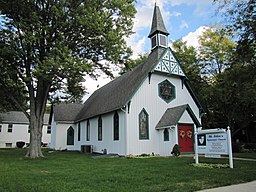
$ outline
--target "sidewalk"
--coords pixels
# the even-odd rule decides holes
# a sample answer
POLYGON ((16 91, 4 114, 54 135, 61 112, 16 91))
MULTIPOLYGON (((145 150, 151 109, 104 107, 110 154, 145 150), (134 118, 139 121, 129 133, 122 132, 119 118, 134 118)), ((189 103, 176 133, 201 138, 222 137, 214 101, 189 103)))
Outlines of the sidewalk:
POLYGON ((253 181, 251 182, 241 184, 233 185, 229 186, 221 187, 210 189, 202 190, 197 192, 252 192, 256 191, 256 181, 253 181))

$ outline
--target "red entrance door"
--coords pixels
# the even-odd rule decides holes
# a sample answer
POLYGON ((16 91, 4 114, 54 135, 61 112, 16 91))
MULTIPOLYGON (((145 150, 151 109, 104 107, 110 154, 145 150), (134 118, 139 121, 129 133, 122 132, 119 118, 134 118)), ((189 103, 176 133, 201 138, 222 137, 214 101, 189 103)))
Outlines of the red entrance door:
POLYGON ((191 152, 195 151, 193 149, 193 125, 180 124, 179 126, 178 124, 178 132, 179 144, 180 152, 191 152))

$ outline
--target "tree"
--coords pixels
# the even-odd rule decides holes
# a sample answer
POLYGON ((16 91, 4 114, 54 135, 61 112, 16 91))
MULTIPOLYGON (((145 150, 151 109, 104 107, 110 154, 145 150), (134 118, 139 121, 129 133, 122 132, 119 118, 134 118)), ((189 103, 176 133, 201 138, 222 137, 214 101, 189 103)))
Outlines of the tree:
POLYGON ((200 43, 199 51, 199 55, 202 65, 202 73, 208 75, 206 76, 210 79, 214 78, 217 74, 221 74, 226 68, 230 67, 232 63, 232 59, 235 48, 235 44, 227 35, 224 30, 220 29, 216 27, 210 27, 204 31, 202 36, 199 37, 200 43))
POLYGON ((255 25, 256 15, 256 0, 245 0, 241 1, 233 0, 214 0, 215 3, 219 3, 219 8, 220 12, 224 18, 225 27, 227 31, 233 35, 234 37, 238 39, 237 43, 236 52, 236 57, 237 61, 241 64, 254 64, 256 60, 256 29, 255 25))
POLYGON ((17 94, 8 94, 8 96, 24 113, 30 121, 30 144, 27 156, 31 158, 43 157, 41 150, 41 145, 43 118, 47 101, 49 94, 61 90, 72 95, 81 92, 78 88, 82 86, 79 83, 81 76, 88 74, 94 76, 96 69, 100 69, 109 74, 108 66, 105 66, 101 60, 105 60, 116 63, 127 58, 127 48, 125 42, 124 37, 132 34, 132 19, 136 12, 133 4, 134 0, 58 0, 54 1, 36 0, 0 0, 0 12, 3 19, 0 28, 0 40, 1 44, 0 51, 1 55, 0 60, 1 73, 0 84, 7 92, 16 88, 17 94), (29 114, 20 102, 22 100, 17 96, 22 94, 29 102, 30 113, 29 114))
POLYGON ((256 92, 256 70, 255 66, 250 66, 252 65, 247 66, 235 65, 235 66, 226 70, 221 74, 217 77, 217 81, 214 84, 213 88, 214 96, 213 94, 214 107, 215 111, 220 111, 223 115, 225 121, 226 119, 226 125, 230 126, 232 131, 232 136, 236 135, 239 131, 239 130, 243 129, 256 120, 256 100, 255 96, 256 92))
POLYGON ((205 82, 204 80, 201 76, 201 65, 198 58, 197 52, 195 48, 191 46, 187 46, 186 42, 181 40, 174 41, 172 44, 173 50, 179 61, 181 65, 184 69, 191 85, 193 89, 197 94, 200 98, 201 101, 203 96, 202 92, 202 88, 205 86, 205 82))
POLYGON ((145 54, 139 55, 138 58, 134 59, 129 59, 124 63, 124 67, 121 70, 120 74, 123 74, 127 72, 132 70, 134 68, 140 64, 144 63, 144 61, 145 63, 147 59, 149 54, 147 53, 145 54))

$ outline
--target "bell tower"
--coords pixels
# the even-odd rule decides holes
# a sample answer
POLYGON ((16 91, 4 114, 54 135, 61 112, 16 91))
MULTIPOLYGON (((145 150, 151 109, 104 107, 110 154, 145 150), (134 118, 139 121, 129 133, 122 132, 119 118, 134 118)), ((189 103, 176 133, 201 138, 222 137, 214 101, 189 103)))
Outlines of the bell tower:
POLYGON ((155 4, 154 10, 153 17, 150 34, 148 36, 151 40, 151 50, 153 50, 158 47, 162 47, 167 48, 167 38, 169 34, 165 27, 161 13, 159 7, 155 4))

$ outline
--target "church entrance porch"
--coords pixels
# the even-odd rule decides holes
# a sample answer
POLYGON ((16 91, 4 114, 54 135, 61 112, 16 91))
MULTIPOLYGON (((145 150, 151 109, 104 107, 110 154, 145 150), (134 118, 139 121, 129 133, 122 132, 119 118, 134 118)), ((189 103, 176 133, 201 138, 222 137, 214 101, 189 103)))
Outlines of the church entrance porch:
POLYGON ((189 124, 179 124, 178 127, 178 134, 179 146, 180 152, 192 152, 194 151, 193 142, 193 125, 189 124))

